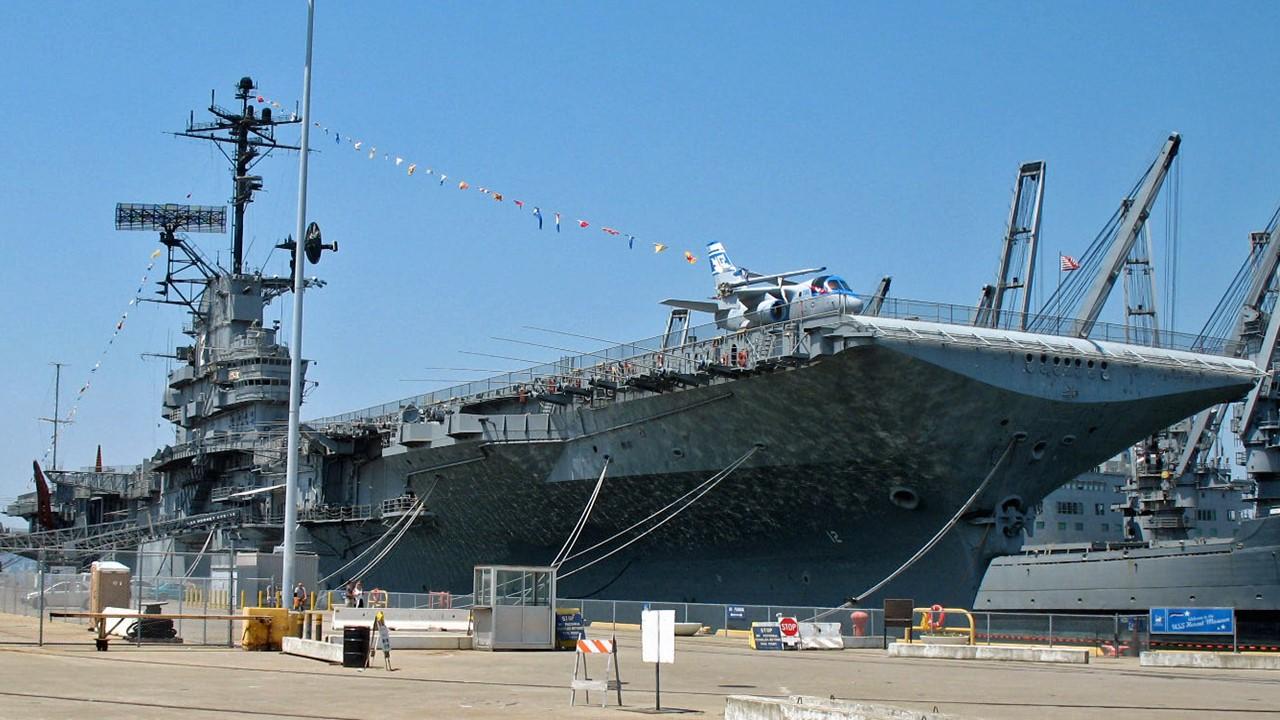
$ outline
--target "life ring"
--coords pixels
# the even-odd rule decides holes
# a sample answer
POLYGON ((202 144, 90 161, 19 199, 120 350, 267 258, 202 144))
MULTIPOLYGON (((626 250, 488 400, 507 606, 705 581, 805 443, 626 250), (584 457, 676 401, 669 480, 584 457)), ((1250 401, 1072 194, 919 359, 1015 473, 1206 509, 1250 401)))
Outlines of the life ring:
POLYGON ((745 349, 739 351, 737 357, 739 367, 746 367, 748 359, 748 353, 745 349))
POLYGON ((939 604, 933 604, 929 610, 925 612, 925 620, 924 624, 927 630, 932 630, 934 631, 943 629, 946 615, 944 608, 939 604))

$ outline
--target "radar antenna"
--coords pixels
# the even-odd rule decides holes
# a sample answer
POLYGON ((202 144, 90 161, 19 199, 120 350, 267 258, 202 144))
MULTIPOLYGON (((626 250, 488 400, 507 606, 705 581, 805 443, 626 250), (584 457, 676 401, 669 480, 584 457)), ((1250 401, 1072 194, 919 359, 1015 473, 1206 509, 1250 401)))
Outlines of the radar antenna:
POLYGON ((243 258, 244 216, 247 205, 252 201, 254 192, 262 189, 262 177, 248 174, 256 164, 276 149, 299 150, 299 147, 278 143, 274 136, 274 128, 279 125, 300 123, 300 119, 294 113, 287 119, 276 119, 270 106, 263 107, 260 113, 255 113, 254 99, 262 103, 262 97, 255 94, 256 87, 253 80, 246 76, 239 80, 235 97, 242 103, 239 113, 218 106, 212 95, 208 111, 217 118, 213 121, 196 123, 192 114, 186 130, 173 135, 195 138, 214 142, 234 168, 232 203, 234 211, 232 229, 232 273, 242 273, 243 258), (230 145, 233 151, 229 154, 222 145, 230 145))

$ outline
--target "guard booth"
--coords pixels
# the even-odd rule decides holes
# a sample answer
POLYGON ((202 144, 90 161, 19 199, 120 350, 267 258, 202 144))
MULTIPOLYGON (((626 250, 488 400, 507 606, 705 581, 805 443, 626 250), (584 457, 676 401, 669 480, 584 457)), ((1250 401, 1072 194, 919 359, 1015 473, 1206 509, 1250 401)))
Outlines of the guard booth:
POLYGON ((473 643, 477 650, 555 650, 555 619, 556 573, 554 568, 546 566, 524 566, 487 565, 474 567, 474 602, 472 614, 474 628, 473 643))

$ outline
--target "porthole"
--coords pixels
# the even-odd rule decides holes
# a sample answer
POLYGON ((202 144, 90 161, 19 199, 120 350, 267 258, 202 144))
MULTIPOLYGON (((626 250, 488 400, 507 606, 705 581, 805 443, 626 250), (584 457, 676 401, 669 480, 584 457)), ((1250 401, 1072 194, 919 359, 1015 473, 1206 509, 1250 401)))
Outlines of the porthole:
POLYGON ((1033 459, 1038 459, 1042 458, 1047 447, 1047 441, 1039 440, 1033 446, 1031 452, 1033 459))
POLYGON ((1046 363, 1048 358, 1047 354, 1041 354, 1040 357, 1040 361, 1042 364, 1046 363))
POLYGON ((1102 361, 1100 365, 1101 369, 1105 370, 1108 369, 1108 362, 1106 361, 1102 361))
POLYGON ((1053 363, 1055 366, 1060 364, 1060 358, 1054 355, 1053 359, 1053 363))
POLYGON ((1074 363, 1075 367, 1080 367, 1082 363, 1080 358, 1075 358, 1074 363))
POLYGON ((1060 441, 1063 446, 1072 446, 1077 439, 1075 435, 1068 434, 1063 437, 1060 441))
POLYGON ((1086 364, 1088 369, 1089 367, 1090 369, 1094 367, 1094 362, 1092 359, 1088 360, 1086 364))
POLYGON ((1005 418, 1000 421, 1000 426, 1006 426, 1010 423, 1009 418, 1005 418))
POLYGON ((1034 357, 1032 353, 1027 353, 1025 357, 1027 363, 1028 362, 1029 363, 1033 361, 1034 357))
POLYGON ((680 458, 684 457, 684 451, 679 448, 673 448, 672 451, 673 457, 680 458))

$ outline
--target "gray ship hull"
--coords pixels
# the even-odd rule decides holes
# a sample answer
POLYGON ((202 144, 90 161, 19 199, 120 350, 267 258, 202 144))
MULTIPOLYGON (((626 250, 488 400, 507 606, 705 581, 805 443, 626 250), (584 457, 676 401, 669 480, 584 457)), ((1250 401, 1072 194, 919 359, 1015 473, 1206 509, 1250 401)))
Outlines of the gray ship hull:
POLYGON ((1246 616, 1276 616, 1280 593, 1280 515, 1242 522, 1234 538, 1177 542, 1162 542, 1146 546, 1105 549, 1068 548, 1060 551, 1002 557, 993 561, 981 585, 976 605, 981 610, 1083 611, 1094 612, 1143 612, 1152 607, 1233 607, 1246 616))
MULTIPOLYGON (((390 589, 468 591, 476 563, 549 563, 577 521, 607 456, 611 461, 602 491, 577 548, 587 548, 663 507, 758 445, 759 449, 738 470, 685 512, 611 558, 571 575, 567 574, 616 545, 564 564, 561 595, 809 605, 830 605, 863 591, 892 572, 946 524, 986 480, 958 527, 920 563, 873 598, 902 593, 936 602, 970 605, 988 558, 1017 549, 1024 510, 1070 478, 1109 458, 1145 433, 1248 390, 1253 375, 1245 370, 1112 362, 1108 371, 1041 361, 1039 355, 976 344, 871 337, 851 322, 843 345, 801 367, 553 415, 561 440, 506 442, 496 432, 474 442, 398 449, 360 467, 360 484, 375 496, 395 496, 406 483, 427 500, 429 520, 408 535, 372 577, 390 589)), ((320 549, 351 528, 313 527, 320 549)))

